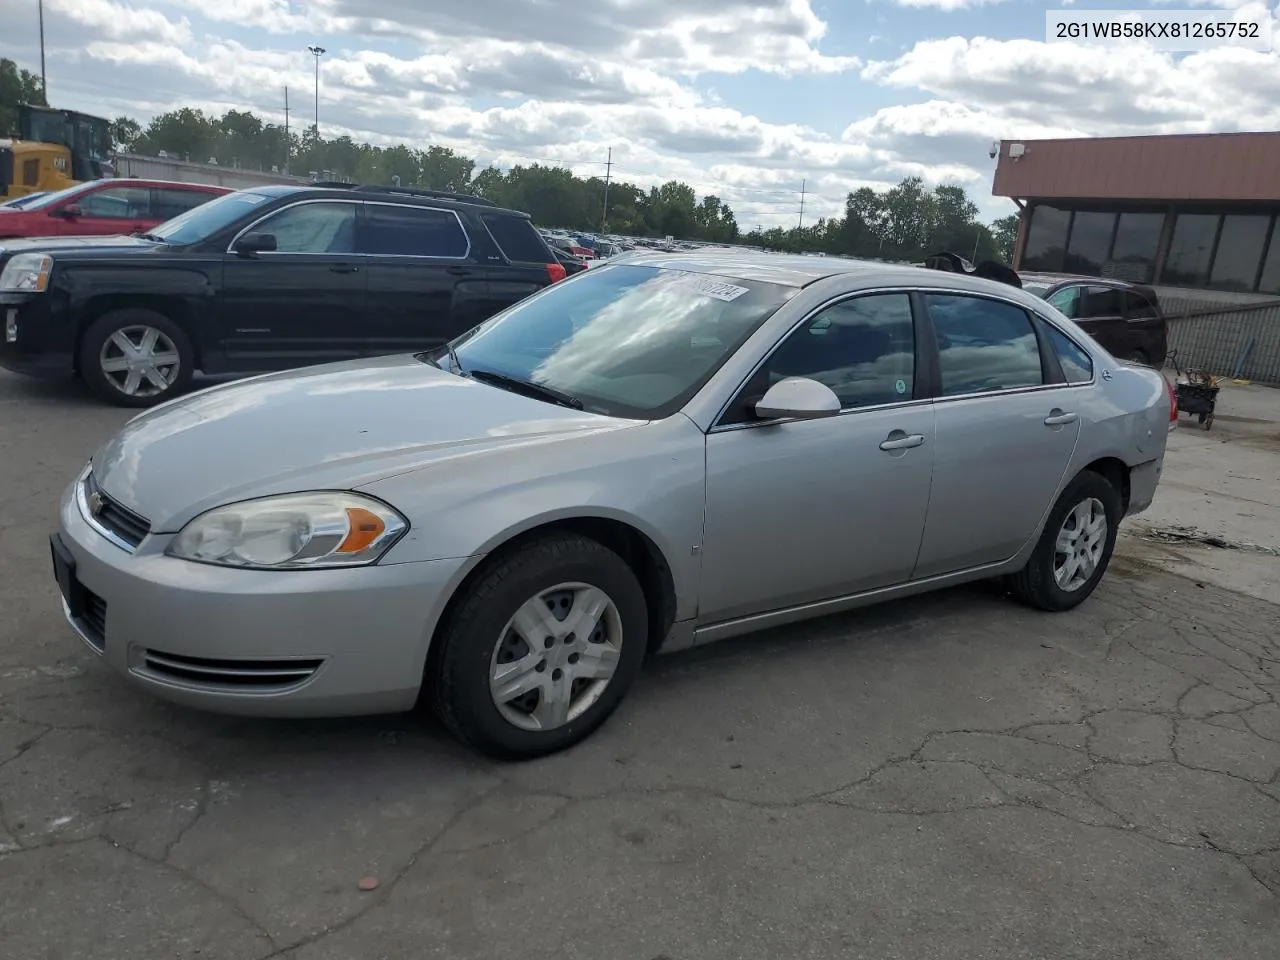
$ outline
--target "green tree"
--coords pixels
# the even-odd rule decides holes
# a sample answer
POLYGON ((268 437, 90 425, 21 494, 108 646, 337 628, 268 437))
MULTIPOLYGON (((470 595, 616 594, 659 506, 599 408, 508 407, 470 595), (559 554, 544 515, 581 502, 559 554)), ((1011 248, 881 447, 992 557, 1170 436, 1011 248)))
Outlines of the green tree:
POLYGON ((1019 217, 1016 213, 994 220, 990 225, 989 229, 998 258, 1007 264, 1012 264, 1014 248, 1016 242, 1019 226, 1019 217))
POLYGON ((0 136, 15 136, 18 131, 18 105, 25 103, 36 105, 46 105, 41 81, 38 75, 21 68, 14 61, 7 59, 0 59, 0 136))

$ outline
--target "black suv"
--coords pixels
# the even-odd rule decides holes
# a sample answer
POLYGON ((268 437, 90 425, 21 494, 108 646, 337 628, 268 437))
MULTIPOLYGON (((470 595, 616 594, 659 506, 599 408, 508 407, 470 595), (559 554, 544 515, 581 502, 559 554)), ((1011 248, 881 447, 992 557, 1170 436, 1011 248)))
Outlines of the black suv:
POLYGON ((1116 358, 1162 368, 1168 351, 1167 321, 1162 311, 1157 294, 1151 287, 1114 279, 1027 273, 1021 275, 1023 289, 1044 299, 1077 324, 1116 358))
POLYGON ((37 376, 80 376, 99 396, 122 405, 144 407, 164 401, 185 389, 195 369, 208 374, 258 373, 338 360, 428 349, 462 333, 507 306, 565 277, 566 271, 525 214, 503 209, 476 197, 410 189, 326 184, 309 186, 267 186, 225 195, 135 237, 88 237, 6 241, 0 244, 0 317, 4 322, 0 366, 37 376))

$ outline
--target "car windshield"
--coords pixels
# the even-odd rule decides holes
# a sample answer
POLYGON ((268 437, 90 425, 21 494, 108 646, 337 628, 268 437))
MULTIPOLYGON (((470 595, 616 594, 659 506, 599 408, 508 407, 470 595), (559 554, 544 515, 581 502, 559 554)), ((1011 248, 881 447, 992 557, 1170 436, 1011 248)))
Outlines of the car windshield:
POLYGON ((40 198, 46 196, 46 193, 42 192, 27 195, 10 200, 0 204, 0 209, 20 209, 29 207, 33 204, 40 198))
POLYGON ((454 342, 458 361, 465 372, 484 371, 534 383, 580 401, 586 410, 612 416, 640 419, 661 419, 679 410, 767 318, 799 291, 787 286, 639 265, 606 265, 563 281, 489 319, 454 342))
POLYGON ((238 220, 253 208, 271 199, 268 195, 249 191, 241 191, 229 194, 225 194, 191 209, 150 230, 146 238, 174 245, 185 245, 199 242, 217 233, 238 220))

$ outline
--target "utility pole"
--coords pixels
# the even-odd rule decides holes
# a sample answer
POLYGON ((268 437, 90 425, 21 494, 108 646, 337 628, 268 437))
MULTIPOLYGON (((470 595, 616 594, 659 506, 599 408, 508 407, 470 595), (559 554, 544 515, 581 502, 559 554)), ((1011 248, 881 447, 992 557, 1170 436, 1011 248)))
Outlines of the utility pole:
POLYGON ((802 182, 798 228, 797 229, 802 229, 807 179, 801 181, 802 182))
POLYGON ((612 150, 611 145, 608 149, 606 165, 606 172, 601 229, 602 234, 607 228, 608 204, 608 200, 612 163, 611 158, 612 150))
POLYGON ((39 0, 38 8, 39 24, 39 33, 40 55, 41 71, 42 93, 46 106, 48 106, 46 67, 44 22, 43 11, 43 0, 39 0))
POLYGON ((285 139, 285 160, 284 171, 287 175, 291 158, 290 121, 290 111, 287 84, 284 89, 284 117, 285 121, 284 125, 285 139))
POLYGON ((315 59, 315 124, 314 128, 316 139, 319 140, 319 129, 318 125, 319 113, 319 91, 320 69, 320 59, 326 52, 324 48, 317 45, 310 45, 308 49, 315 59))

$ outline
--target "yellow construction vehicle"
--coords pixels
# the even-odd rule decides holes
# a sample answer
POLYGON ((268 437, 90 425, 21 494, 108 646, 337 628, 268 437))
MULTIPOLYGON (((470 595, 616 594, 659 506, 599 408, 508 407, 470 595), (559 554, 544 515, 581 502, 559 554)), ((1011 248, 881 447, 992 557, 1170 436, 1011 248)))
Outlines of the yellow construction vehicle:
POLYGON ((0 201, 16 198, 30 193, 57 191, 81 182, 112 176, 110 122, 106 119, 76 112, 24 104, 19 107, 19 129, 17 139, 0 139, 0 201))

